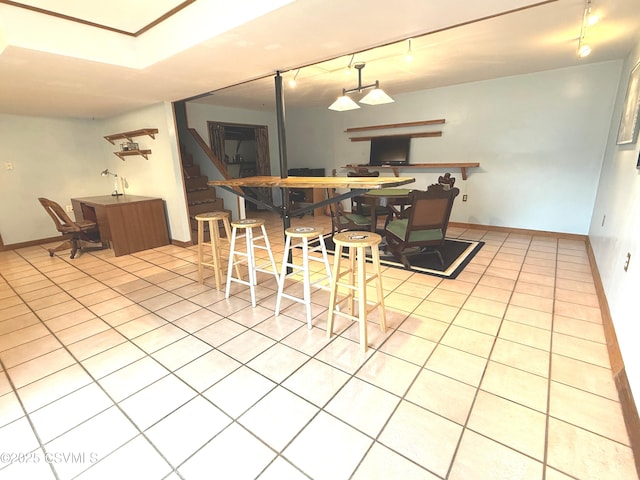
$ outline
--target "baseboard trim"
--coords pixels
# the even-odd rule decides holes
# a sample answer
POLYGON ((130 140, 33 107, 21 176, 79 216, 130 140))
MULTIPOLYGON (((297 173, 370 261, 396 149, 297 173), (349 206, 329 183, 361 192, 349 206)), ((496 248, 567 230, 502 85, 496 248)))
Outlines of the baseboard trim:
POLYGON ((507 233, 511 233, 528 235, 556 237, 575 240, 586 241, 588 237, 587 235, 566 233, 558 232, 516 228, 467 223, 457 222, 449 222, 448 226, 452 227, 476 229, 484 229, 490 231, 497 231, 507 233))
POLYGON ((40 239, 12 244, 2 246, 1 251, 6 251, 29 247, 35 246, 48 243, 52 243, 57 242, 62 243, 72 237, 69 235, 57 235, 57 236, 40 239))
POLYGON ((621 407, 635 462, 636 470, 640 478, 640 418, 627 376, 623 360, 605 292, 599 272, 590 240, 587 238, 586 246, 602 317, 603 325, 612 372, 621 407))
POLYGON ((192 241, 187 241, 171 240, 171 243, 172 245, 181 247, 186 248, 194 245, 194 242, 192 241))

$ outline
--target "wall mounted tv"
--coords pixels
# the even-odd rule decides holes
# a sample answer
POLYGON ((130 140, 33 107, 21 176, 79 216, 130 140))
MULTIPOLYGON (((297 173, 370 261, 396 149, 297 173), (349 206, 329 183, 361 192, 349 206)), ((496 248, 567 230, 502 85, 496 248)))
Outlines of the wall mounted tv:
POLYGON ((390 165, 394 166, 401 165, 407 165, 409 162, 410 142, 411 136, 388 136, 386 137, 375 137, 371 139, 370 159, 369 164, 373 166, 390 165))

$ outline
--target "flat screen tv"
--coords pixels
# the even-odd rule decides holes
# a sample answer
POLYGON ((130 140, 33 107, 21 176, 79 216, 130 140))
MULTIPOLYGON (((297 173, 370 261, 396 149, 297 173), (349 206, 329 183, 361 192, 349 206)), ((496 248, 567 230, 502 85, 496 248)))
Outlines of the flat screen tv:
POLYGON ((406 165, 409 163, 410 141, 410 136, 389 136, 387 137, 376 137, 371 139, 371 145, 369 165, 375 166, 388 165, 406 165))

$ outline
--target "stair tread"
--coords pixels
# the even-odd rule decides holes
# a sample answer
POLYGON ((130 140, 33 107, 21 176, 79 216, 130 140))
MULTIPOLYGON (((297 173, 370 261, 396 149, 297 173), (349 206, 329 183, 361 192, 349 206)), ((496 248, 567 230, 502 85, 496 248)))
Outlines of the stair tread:
POLYGON ((213 198, 211 199, 205 199, 193 200, 189 200, 188 203, 190 205, 198 205, 208 203, 215 203, 220 200, 218 199, 213 198))

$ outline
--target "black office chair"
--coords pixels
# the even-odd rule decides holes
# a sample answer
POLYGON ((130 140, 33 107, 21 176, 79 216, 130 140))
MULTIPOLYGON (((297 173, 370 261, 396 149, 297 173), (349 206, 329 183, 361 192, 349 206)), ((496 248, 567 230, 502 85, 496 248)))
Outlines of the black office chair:
POLYGON ((100 241, 100 233, 97 224, 91 221, 74 222, 70 218, 59 204, 51 200, 44 198, 37 198, 54 222, 58 231, 64 235, 67 240, 55 248, 47 250, 52 258, 55 252, 63 250, 71 249, 70 259, 73 259, 78 251, 98 250, 106 248, 100 241), (97 243, 100 242, 100 246, 92 247, 82 247, 81 242, 97 243))

